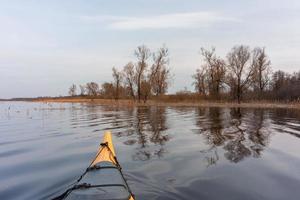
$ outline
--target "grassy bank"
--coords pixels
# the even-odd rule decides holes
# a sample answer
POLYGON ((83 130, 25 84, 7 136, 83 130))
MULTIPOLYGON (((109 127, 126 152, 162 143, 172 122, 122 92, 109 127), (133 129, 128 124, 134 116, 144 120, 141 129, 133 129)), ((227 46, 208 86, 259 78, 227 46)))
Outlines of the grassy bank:
POLYGON ((129 106, 187 106, 210 107, 233 107, 256 108, 287 108, 300 109, 300 102, 287 103, 281 102, 259 101, 254 101, 244 102, 240 104, 233 102, 228 102, 201 100, 184 100, 180 101, 152 100, 148 100, 146 103, 142 102, 139 103, 131 100, 126 99, 122 99, 117 101, 112 99, 94 99, 77 97, 73 98, 67 97, 63 97, 59 98, 41 98, 26 100, 25 101, 37 102, 54 103, 90 103, 102 105, 106 105, 129 106))

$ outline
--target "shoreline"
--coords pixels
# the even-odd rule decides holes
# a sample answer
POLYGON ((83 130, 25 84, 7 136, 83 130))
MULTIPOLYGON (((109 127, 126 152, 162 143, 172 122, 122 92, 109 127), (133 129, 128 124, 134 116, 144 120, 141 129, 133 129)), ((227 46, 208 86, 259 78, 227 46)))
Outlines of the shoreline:
POLYGON ((54 103, 88 103, 101 105, 122 106, 128 106, 132 107, 143 106, 159 106, 182 107, 219 107, 224 108, 228 107, 230 108, 234 107, 247 108, 281 108, 296 109, 300 109, 300 102, 294 103, 271 102, 265 101, 261 101, 243 102, 239 104, 235 102, 215 102, 206 100, 194 101, 188 100, 172 102, 172 101, 153 100, 149 100, 145 103, 141 102, 139 103, 131 100, 125 99, 121 99, 117 101, 112 99, 99 99, 77 98, 40 98, 42 99, 17 100, 15 101, 31 102, 54 103))

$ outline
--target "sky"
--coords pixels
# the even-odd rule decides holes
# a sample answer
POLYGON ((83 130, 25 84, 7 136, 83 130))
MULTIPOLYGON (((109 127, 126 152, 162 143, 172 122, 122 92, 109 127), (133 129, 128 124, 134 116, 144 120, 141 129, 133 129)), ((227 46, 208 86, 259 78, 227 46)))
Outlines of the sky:
POLYGON ((111 67, 121 68, 130 61, 135 61, 134 50, 139 45, 146 45, 153 51, 166 44, 170 52, 170 66, 173 77, 169 91, 171 93, 186 88, 193 90, 191 76, 201 64, 200 47, 208 48, 215 47, 217 54, 224 58, 233 46, 243 44, 252 47, 265 47, 274 71, 279 69, 289 72, 300 71, 300 0, 294 0, 200 0, 80 0, 0 0, 0 98, 47 96, 67 95, 69 86, 74 83, 78 85, 93 81, 100 84, 106 81, 111 81, 111 67))

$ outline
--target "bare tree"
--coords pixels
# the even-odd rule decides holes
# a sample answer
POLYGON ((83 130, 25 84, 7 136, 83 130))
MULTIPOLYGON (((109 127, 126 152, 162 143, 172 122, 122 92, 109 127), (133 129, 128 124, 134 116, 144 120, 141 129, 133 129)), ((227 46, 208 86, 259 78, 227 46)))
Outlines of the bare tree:
POLYGON ((117 69, 113 67, 112 71, 113 71, 112 75, 114 80, 114 96, 115 100, 118 100, 120 95, 120 88, 123 77, 122 72, 118 71, 117 69))
POLYGON ((86 87, 87 93, 88 95, 94 97, 98 95, 99 91, 99 86, 98 84, 94 82, 89 82, 91 83, 87 83, 86 87))
POLYGON ((73 85, 69 88, 69 95, 72 96, 76 96, 76 90, 77 88, 75 84, 71 84, 73 85))
POLYGON ((205 79, 206 77, 204 68, 200 68, 198 69, 197 69, 195 74, 193 75, 192 76, 192 77, 194 80, 193 84, 197 93, 201 95, 206 95, 206 83, 205 79))
POLYGON ((292 101, 297 100, 295 101, 300 101, 300 71, 297 73, 290 74, 279 70, 274 73, 272 77, 272 90, 273 98, 280 100, 292 101))
POLYGON ((141 83, 141 94, 143 98, 144 103, 146 103, 146 102, 150 96, 151 94, 151 84, 149 80, 143 80, 141 83))
POLYGON ((227 55, 229 73, 228 74, 228 78, 227 82, 229 85, 231 89, 231 91, 238 102, 239 103, 241 102, 243 91, 244 93, 246 89, 248 89, 251 78, 253 74, 254 70, 253 64, 250 61, 251 54, 248 46, 240 45, 241 46, 236 46, 232 48, 232 49, 227 55))
POLYGON ((272 76, 272 87, 273 91, 277 91, 279 90, 286 85, 286 80, 288 75, 284 72, 280 70, 279 70, 275 72, 274 72, 272 76))
POLYGON ((201 53, 204 62, 202 66, 205 70, 207 85, 208 86, 209 94, 214 97, 219 98, 220 91, 225 80, 226 66, 225 61, 222 59, 216 56, 215 49, 215 48, 210 49, 212 50, 206 50, 208 49, 201 48, 201 53))
POLYGON ((85 95, 86 91, 86 86, 82 85, 79 85, 80 91, 80 95, 83 96, 85 95))
POLYGON ((149 78, 151 86, 151 88, 153 92, 156 96, 166 93, 169 85, 168 79, 170 78, 170 69, 166 67, 169 62, 169 57, 168 59, 169 52, 167 47, 163 46, 157 52, 153 54, 153 60, 154 62, 150 69, 149 78))
POLYGON ((194 80, 193 85, 195 86, 195 90, 200 94, 205 94, 203 95, 209 94, 210 96, 215 98, 219 98, 222 87, 223 88, 225 80, 226 74, 226 64, 224 60, 217 56, 215 52, 215 48, 210 49, 212 50, 206 50, 208 49, 201 48, 201 54, 203 58, 203 62, 201 66, 192 77, 193 77, 194 80))
POLYGON ((137 87, 137 93, 138 101, 140 102, 142 94, 141 88, 141 84, 145 77, 145 72, 148 66, 147 61, 150 56, 150 52, 149 48, 148 48, 144 45, 140 46, 139 45, 135 51, 135 56, 137 57, 138 61, 138 62, 136 65, 136 76, 135 80, 137 87))
POLYGON ((101 95, 105 98, 113 98, 115 96, 114 85, 111 83, 106 82, 102 84, 101 87, 101 92, 100 90, 101 95))
POLYGON ((135 77, 135 71, 134 66, 132 62, 129 62, 128 64, 124 66, 123 71, 124 80, 125 86, 129 89, 130 95, 135 101, 135 81, 136 83, 135 79, 136 75, 135 77))
POLYGON ((254 88, 254 91, 258 91, 259 93, 260 99, 261 97, 263 92, 266 88, 270 80, 271 67, 270 66, 271 63, 267 56, 265 52, 265 48, 260 48, 258 47, 253 50, 253 55, 252 59, 254 70, 252 75, 252 79, 254 88))

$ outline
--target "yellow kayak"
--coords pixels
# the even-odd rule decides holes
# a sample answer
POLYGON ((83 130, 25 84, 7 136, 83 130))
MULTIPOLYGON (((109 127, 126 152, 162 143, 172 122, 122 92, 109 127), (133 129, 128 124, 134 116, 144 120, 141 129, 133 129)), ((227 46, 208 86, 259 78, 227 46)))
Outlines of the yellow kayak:
POLYGON ((71 200, 81 200, 85 199, 92 200, 134 200, 134 197, 122 173, 121 168, 117 160, 114 147, 112 141, 112 136, 110 132, 105 132, 103 139, 96 156, 84 173, 77 181, 75 185, 67 190, 61 195, 53 199, 58 200, 62 199, 71 200))

